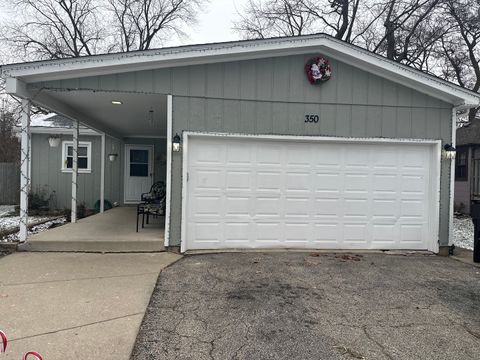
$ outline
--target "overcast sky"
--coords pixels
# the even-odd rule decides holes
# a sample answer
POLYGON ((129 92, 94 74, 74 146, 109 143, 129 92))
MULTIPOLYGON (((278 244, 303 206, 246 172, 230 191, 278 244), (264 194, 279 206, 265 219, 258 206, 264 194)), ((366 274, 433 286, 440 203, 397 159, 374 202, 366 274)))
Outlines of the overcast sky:
POLYGON ((205 11, 199 15, 198 20, 199 18, 198 24, 190 31, 188 31, 188 39, 180 40, 174 40, 170 45, 193 44, 212 42, 217 42, 235 40, 237 40, 241 37, 232 30, 233 23, 238 17, 237 10, 241 10, 247 2, 249 0, 211 0, 205 11))

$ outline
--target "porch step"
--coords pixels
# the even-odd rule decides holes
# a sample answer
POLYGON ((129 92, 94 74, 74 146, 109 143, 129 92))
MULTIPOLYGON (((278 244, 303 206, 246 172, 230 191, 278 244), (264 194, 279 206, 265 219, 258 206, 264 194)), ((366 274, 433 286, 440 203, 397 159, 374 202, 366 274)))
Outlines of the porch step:
POLYGON ((32 241, 18 246, 18 251, 45 252, 102 252, 114 253, 133 252, 161 252, 165 250, 162 241, 117 241, 113 240, 85 241, 52 241, 44 240, 42 241, 32 241))

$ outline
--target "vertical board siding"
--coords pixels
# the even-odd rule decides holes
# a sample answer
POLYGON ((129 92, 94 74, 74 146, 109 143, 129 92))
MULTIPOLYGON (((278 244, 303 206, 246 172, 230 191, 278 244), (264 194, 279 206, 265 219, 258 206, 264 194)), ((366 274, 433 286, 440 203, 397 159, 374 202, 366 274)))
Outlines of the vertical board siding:
MULTIPOLYGON (((72 176, 70 172, 62 172, 62 143, 57 147, 53 148, 49 146, 48 140, 49 134, 32 134, 32 172, 31 176, 32 184, 32 192, 38 192, 45 190, 47 194, 52 195, 52 200, 51 205, 57 209, 70 208, 71 204, 71 182, 72 176)), ((78 140, 91 142, 92 146, 91 173, 78 173, 78 191, 77 195, 78 203, 84 202, 87 208, 93 208, 94 204, 100 197, 100 166, 101 140, 99 136, 87 136, 81 135, 78 140)), ((71 141, 73 137, 65 135, 61 135, 61 141, 71 141)))
POLYGON ((20 165, 17 163, 0 163, 0 205, 15 205, 19 203, 20 183, 20 165))
MULTIPOLYGON (((318 53, 202 65, 180 66, 176 68, 111 75, 81 80, 79 84, 108 90, 143 91, 153 89, 154 93, 173 94, 173 133, 186 131, 225 132, 252 134, 317 135, 351 137, 373 137, 439 139, 445 142, 451 142, 451 105, 399 84, 330 58, 333 73, 330 80, 318 86, 312 86, 307 80, 304 71, 305 62, 318 53), (303 117, 309 114, 318 114, 321 120, 316 124, 306 124, 303 117)), ((178 245, 180 241, 181 211, 181 172, 182 166, 180 154, 174 152, 172 162, 172 184, 171 245, 178 245)), ((449 194, 450 164, 442 161, 441 184, 440 245, 448 245, 449 194)), ((41 85, 47 88, 54 83, 48 82, 41 85)))

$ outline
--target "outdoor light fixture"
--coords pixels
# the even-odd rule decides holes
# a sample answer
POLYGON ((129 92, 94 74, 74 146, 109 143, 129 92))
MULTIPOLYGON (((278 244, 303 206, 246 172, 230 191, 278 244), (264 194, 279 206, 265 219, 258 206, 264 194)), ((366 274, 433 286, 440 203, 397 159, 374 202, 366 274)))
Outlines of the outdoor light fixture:
POLYGON ((443 150, 443 157, 446 159, 454 159, 456 154, 456 148, 450 144, 445 144, 443 150))
POLYGON ((110 102, 114 105, 121 105, 124 103, 121 101, 117 100, 113 100, 110 102))
POLYGON ((61 140, 59 136, 54 135, 49 137, 48 140, 50 147, 58 147, 60 144, 60 140, 61 140))
POLYGON ((154 124, 154 110, 151 108, 150 107, 148 120, 149 122, 149 124, 152 128, 154 124))
POLYGON ((173 152, 179 152, 181 148, 181 139, 177 132, 173 138, 172 147, 173 152))
POLYGON ((109 154, 108 155, 109 161, 113 162, 117 159, 118 155, 119 154, 113 153, 109 154))

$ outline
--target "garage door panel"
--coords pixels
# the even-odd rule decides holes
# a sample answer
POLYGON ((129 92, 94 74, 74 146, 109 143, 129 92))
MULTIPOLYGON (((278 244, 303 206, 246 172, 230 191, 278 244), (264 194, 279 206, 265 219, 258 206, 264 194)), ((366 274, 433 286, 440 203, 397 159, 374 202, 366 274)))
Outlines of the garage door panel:
POLYGON ((314 177, 313 182, 313 187, 315 192, 332 192, 338 194, 343 184, 343 177, 338 173, 319 173, 317 172, 314 177))
POLYGON ((342 235, 340 230, 342 225, 337 222, 331 223, 314 223, 313 228, 314 233, 313 234, 313 243, 320 243, 327 244, 325 243, 337 244, 342 235))
POLYGON ((311 234, 311 227, 309 222, 298 222, 286 221, 284 227, 285 243, 290 243, 290 246, 292 245, 291 243, 293 242, 296 244, 304 243, 308 243, 310 239, 309 238, 311 234))
POLYGON ((241 166, 250 166, 252 162, 253 158, 253 154, 252 147, 248 146, 242 142, 234 142, 226 145, 226 153, 225 157, 227 166, 232 166, 236 167, 241 166))
POLYGON ((193 168, 192 175, 192 182, 195 182, 195 190, 220 190, 223 186, 223 175, 221 170, 194 169, 193 168))
POLYGON ((429 206, 433 191, 430 187, 432 148, 428 146, 380 143, 375 144, 307 142, 219 137, 200 139, 193 137, 189 141, 187 196, 187 249, 239 248, 275 248, 382 249, 427 249, 431 232, 429 206))
POLYGON ((285 174, 286 179, 285 186, 285 190, 288 192, 306 193, 310 193, 311 189, 311 176, 310 172, 291 172, 287 171, 285 174))
POLYGON ((254 231, 253 237, 255 241, 264 242, 272 242, 277 243, 282 240, 283 236, 283 225, 279 222, 256 222, 253 227, 254 231))
POLYGON ((283 186, 283 175, 281 171, 266 171, 258 170, 256 177, 256 190, 270 192, 280 193, 283 186))
POLYGON ((269 144, 263 143, 256 144, 256 163, 262 166, 277 167, 282 167, 283 163, 283 157, 284 153, 282 150, 281 144, 277 144, 273 143, 269 144))
POLYGON ((225 203, 224 210, 225 208, 224 217, 250 217, 251 209, 251 203, 252 199, 250 197, 234 196, 225 196, 225 203))
POLYGON ((280 196, 274 197, 258 196, 253 199, 254 203, 255 214, 257 218, 260 217, 279 217, 283 215, 283 198, 279 197, 280 196))
POLYGON ((314 211, 313 215, 317 218, 326 218, 339 217, 343 214, 343 209, 342 202, 338 200, 339 199, 334 197, 332 198, 321 198, 317 197, 315 200, 314 211))
POLYGON ((372 224, 372 242, 385 244, 386 243, 394 243, 397 237, 398 227, 394 224, 372 224))
POLYGON ((367 218, 369 213, 368 209, 369 205, 369 199, 361 198, 345 198, 343 202, 343 213, 345 218, 352 217, 362 217, 367 218))
POLYGON ((362 243, 367 244, 368 240, 368 223, 355 223, 343 222, 343 243, 362 243))
POLYGON ((403 242, 412 242, 421 243, 422 241, 423 235, 423 231, 424 229, 422 225, 418 224, 401 224, 400 227, 400 241, 403 242))
POLYGON ((220 217, 223 215, 221 210, 223 207, 223 201, 222 197, 218 196, 210 196, 198 195, 195 197, 195 201, 192 202, 188 212, 190 218, 195 217, 220 217))
POLYGON ((248 243, 251 238, 251 233, 250 229, 251 225, 250 222, 225 222, 224 229, 225 242, 241 242, 248 243))
POLYGON ((370 184, 369 183, 369 178, 368 174, 364 173, 346 173, 344 176, 344 190, 347 192, 368 192, 370 184))
POLYGON ((225 185, 227 191, 238 191, 236 190, 245 191, 250 191, 253 185, 253 181, 252 176, 253 175, 252 171, 240 170, 226 170, 226 175, 225 173, 226 179, 225 185))

